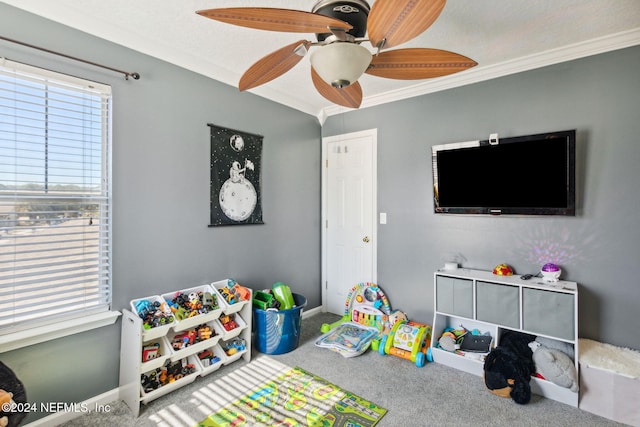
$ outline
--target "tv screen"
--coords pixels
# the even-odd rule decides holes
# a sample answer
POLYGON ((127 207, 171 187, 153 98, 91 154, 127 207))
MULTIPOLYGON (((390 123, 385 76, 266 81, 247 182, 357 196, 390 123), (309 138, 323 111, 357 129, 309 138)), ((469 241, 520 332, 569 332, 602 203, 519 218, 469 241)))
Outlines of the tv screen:
POLYGON ((434 212, 439 213, 470 214, 575 215, 575 130, 565 131, 498 139, 494 141, 473 141, 432 146, 434 194, 434 212))

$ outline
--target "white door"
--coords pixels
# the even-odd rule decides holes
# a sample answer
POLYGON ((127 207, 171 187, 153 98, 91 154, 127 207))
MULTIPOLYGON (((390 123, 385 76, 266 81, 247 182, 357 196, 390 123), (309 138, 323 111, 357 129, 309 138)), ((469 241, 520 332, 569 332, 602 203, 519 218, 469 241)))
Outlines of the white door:
POLYGON ((365 131, 323 138, 323 296, 323 302, 328 312, 342 315, 345 311, 346 298, 351 288, 361 282, 376 282, 376 211, 376 156, 377 130, 365 131))

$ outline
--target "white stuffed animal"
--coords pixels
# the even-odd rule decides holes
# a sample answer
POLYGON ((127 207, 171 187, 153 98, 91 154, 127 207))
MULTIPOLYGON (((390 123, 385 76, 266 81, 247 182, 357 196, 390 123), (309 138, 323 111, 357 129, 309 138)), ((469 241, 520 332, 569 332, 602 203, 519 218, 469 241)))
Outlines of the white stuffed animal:
POLYGON ((549 338, 538 336, 540 337, 536 337, 535 341, 540 343, 541 345, 550 349, 558 350, 564 353, 568 356, 573 360, 575 360, 575 354, 573 345, 566 342, 556 340, 549 338))
POLYGON ((534 341, 528 344, 533 352, 533 360, 537 370, 545 379, 550 381, 557 385, 567 388, 574 392, 578 392, 578 385, 577 374, 574 363, 568 355, 558 350, 548 348, 536 341, 534 341))

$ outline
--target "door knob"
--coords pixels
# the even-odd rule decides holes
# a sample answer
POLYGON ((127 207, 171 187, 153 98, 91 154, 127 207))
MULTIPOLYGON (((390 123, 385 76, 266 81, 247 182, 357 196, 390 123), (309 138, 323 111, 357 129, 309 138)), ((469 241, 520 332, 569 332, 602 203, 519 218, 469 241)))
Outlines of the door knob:
POLYGON ((368 236, 366 236, 363 238, 363 242, 368 243, 370 240, 368 236))

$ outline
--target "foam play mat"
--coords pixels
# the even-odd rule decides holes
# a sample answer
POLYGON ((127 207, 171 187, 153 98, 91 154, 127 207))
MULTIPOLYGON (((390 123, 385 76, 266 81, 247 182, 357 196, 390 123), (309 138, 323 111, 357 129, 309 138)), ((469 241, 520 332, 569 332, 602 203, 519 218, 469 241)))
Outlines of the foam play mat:
POLYGON ((286 426, 291 427, 302 426, 325 427, 373 427, 386 414, 387 410, 315 375, 296 366, 252 389, 244 395, 201 421, 196 427, 267 427, 286 426))
POLYGON ((344 357, 351 357, 359 355, 366 351, 369 347, 373 339, 377 337, 379 333, 378 329, 364 326, 352 322, 348 322, 339 325, 323 335, 316 340, 315 345, 317 346, 331 349, 341 353, 344 357))

